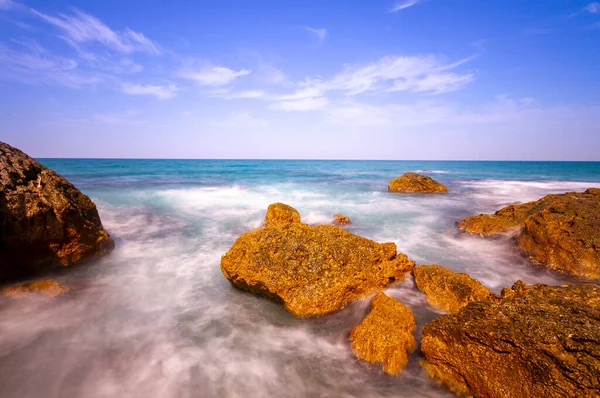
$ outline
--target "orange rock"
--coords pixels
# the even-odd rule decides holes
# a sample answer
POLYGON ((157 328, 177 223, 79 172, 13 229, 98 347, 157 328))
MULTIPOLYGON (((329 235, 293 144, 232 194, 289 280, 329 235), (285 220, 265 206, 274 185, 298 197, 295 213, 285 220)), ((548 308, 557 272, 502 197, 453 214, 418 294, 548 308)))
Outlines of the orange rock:
POLYGON ((409 172, 390 181, 388 188, 389 192, 408 193, 445 193, 449 192, 447 187, 434 180, 430 177, 415 173, 409 172))
POLYGON ((419 290, 426 294, 427 302, 431 305, 442 309, 449 312, 455 313, 471 302, 484 300, 493 294, 489 289, 484 286, 477 280, 472 278, 467 273, 457 273, 447 268, 437 265, 422 265, 414 268, 413 274, 416 285, 419 290))
POLYGON ((336 225, 346 225, 351 224, 351 220, 350 217, 346 216, 343 215, 338 213, 339 214, 334 215, 333 222, 336 225))
POLYGON ((354 299, 361 298, 402 279, 414 266, 414 262, 409 260, 406 255, 397 253, 395 243, 381 244, 330 225, 311 226, 295 221, 288 224, 265 222, 266 227, 241 235, 221 260, 221 271, 236 287, 280 301, 293 314, 300 317, 323 315, 341 309, 354 299))
POLYGON ((416 328, 414 316, 410 309, 395 299, 380 292, 371 300, 371 311, 360 324, 353 328, 350 334, 351 347, 358 358, 371 363, 381 363, 385 372, 392 375, 398 374, 406 365, 408 361, 408 353, 414 350, 416 346, 413 333, 416 328))
POLYGON ((483 236, 490 236, 506 234, 516 234, 516 242, 523 253, 534 263, 552 270, 593 279, 600 279, 600 189, 591 188, 583 193, 572 192, 564 194, 549 195, 537 201, 518 205, 512 205, 502 209, 491 215, 483 214, 467 218, 457 223, 458 227, 466 232, 483 236))
POLYGON ((33 295, 40 294, 52 298, 57 297, 69 291, 68 287, 58 282, 51 280, 43 280, 24 284, 15 285, 4 288, 0 291, 0 294, 13 299, 19 299, 33 295))
POLYGON ((502 296, 490 296, 487 300, 470 303, 456 314, 441 316, 423 326, 421 349, 424 359, 421 363, 430 376, 442 382, 457 394, 480 397, 500 398, 513 397, 597 397, 600 390, 600 287, 592 284, 555 286, 540 285, 528 286, 519 280, 511 289, 505 288, 502 296))
POLYGON ((294 208, 286 204, 280 203, 276 203, 269 205, 267 211, 264 222, 264 226, 287 225, 295 223, 300 223, 300 213, 294 208))

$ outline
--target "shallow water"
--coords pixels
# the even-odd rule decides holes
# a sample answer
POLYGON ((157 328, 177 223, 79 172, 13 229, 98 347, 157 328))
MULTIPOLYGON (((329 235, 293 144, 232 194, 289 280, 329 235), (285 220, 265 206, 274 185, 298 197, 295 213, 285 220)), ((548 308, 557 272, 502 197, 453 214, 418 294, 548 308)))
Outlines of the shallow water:
MULTIPOLYGON (((58 299, 0 300, 0 397, 364 397, 453 396, 429 380, 419 366, 419 350, 412 355, 407 369, 398 377, 385 376, 378 367, 355 360, 346 339, 349 331, 368 312, 368 300, 354 303, 340 312, 321 318, 302 320, 292 317, 278 304, 234 289, 220 272, 219 260, 241 233, 258 227, 269 204, 280 200, 297 208, 306 223, 328 223, 338 211, 351 217, 354 223, 348 230, 378 241, 391 241, 418 263, 437 263, 469 273, 496 292, 520 279, 530 283, 563 284, 567 279, 530 266, 506 240, 485 240, 458 233, 453 223, 471 214, 494 211, 507 204, 537 199, 543 195, 600 186, 600 163, 446 162, 239 161, 64 160, 45 159, 41 162, 62 174, 95 200, 105 227, 116 240, 117 248, 110 256, 55 276, 73 289, 69 295, 58 299), (406 171, 421 171, 448 185, 452 193, 440 196, 405 196, 386 193, 388 180, 406 171)), ((442 313, 429 307, 410 278, 386 291, 412 308, 420 326, 442 313)))

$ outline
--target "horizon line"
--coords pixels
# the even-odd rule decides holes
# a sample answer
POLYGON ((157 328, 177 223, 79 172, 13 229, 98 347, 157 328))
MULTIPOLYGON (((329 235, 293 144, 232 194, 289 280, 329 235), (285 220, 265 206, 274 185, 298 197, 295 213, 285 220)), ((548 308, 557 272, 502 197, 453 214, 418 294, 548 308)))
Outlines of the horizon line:
POLYGON ((563 162, 596 163, 600 163, 600 160, 557 160, 541 159, 537 160, 511 159, 337 159, 303 158, 290 158, 286 159, 282 158, 173 158, 167 157, 163 158, 155 157, 80 157, 54 157, 40 156, 33 159, 64 160, 182 160, 229 161, 357 161, 380 162, 388 162, 392 161, 405 162, 533 162, 554 162, 558 163, 563 162))

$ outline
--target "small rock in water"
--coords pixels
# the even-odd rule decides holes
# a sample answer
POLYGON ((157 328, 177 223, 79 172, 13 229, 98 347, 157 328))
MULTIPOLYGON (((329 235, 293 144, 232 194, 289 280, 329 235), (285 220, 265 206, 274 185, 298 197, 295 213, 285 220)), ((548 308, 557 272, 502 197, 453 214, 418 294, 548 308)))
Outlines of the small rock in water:
POLYGON ((19 299, 34 295, 40 294, 52 298, 62 295, 70 290, 67 286, 53 280, 43 280, 29 283, 10 286, 0 290, 0 294, 13 299, 19 299))
POLYGON ((445 193, 449 192, 448 188, 442 184, 441 184, 430 177, 422 175, 417 173, 409 172, 390 181, 387 191, 401 193, 445 193))
POLYGON ((456 313, 470 302, 484 300, 493 294, 488 288, 484 286, 477 280, 472 278, 467 273, 457 273, 447 268, 437 265, 423 265, 415 267, 413 274, 417 288, 425 294, 428 303, 433 306, 449 312, 456 313))
POLYGON ((347 216, 346 216, 339 213, 335 215, 334 214, 333 223, 336 225, 346 225, 351 224, 351 218, 347 216))
POLYGON ((392 375, 398 374, 406 365, 408 361, 408 353, 414 350, 416 346, 413 334, 416 325, 413 313, 409 308, 395 299, 380 292, 371 300, 371 310, 361 323, 352 329, 350 335, 351 347, 358 358, 371 363, 381 363, 385 372, 392 375))
POLYGON ((455 393, 480 397, 596 397, 600 392, 600 286, 591 284, 555 286, 541 285, 528 286, 519 280, 511 289, 505 287, 502 296, 492 296, 487 300, 470 303, 456 314, 441 316, 423 326, 421 349, 424 357, 422 364, 430 376, 444 383, 455 393))

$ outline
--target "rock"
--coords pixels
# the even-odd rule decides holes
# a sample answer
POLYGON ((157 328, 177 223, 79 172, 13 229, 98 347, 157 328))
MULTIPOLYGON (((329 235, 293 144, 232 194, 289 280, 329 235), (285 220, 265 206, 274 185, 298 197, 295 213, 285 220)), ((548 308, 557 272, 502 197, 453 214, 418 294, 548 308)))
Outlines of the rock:
POLYGON ((506 234, 514 234, 517 245, 526 256, 535 264, 544 266, 552 270, 593 279, 600 279, 600 189, 591 188, 583 193, 572 192, 564 194, 549 195, 535 202, 508 206, 491 215, 483 214, 467 218, 457 223, 461 230, 484 237, 506 234))
POLYGON ((286 204, 280 203, 276 203, 269 205, 267 211, 264 222, 264 226, 285 225, 296 223, 300 223, 300 213, 294 208, 286 204))
POLYGON ((424 358, 422 364, 430 376, 445 383, 455 393, 480 397, 591 397, 600 395, 600 287, 592 284, 555 286, 539 285, 527 286, 519 280, 511 289, 505 288, 502 296, 492 296, 489 300, 470 303, 456 314, 440 316, 424 326, 421 347, 424 358))
POLYGON ((57 173, 45 167, 19 150, 7 144, 0 142, 0 280, 30 276, 54 267, 68 266, 88 258, 106 253, 114 247, 114 242, 103 229, 96 207, 93 202, 57 173))
POLYGON ((486 299, 493 294, 489 289, 484 286, 477 280, 472 278, 467 273, 457 273, 444 267, 437 265, 422 265, 414 268, 413 273, 414 278, 417 288, 424 293, 429 304, 449 312, 456 313, 470 302, 479 301, 486 299))
POLYGON ((398 374, 406 365, 408 361, 408 353, 416 348, 413 332, 416 328, 415 318, 411 310, 400 302, 380 292, 371 300, 371 310, 361 323, 352 329, 350 335, 351 347, 357 357, 370 363, 382 363, 384 372, 393 375, 398 374))
POLYGON ((430 177, 415 173, 409 172, 401 176, 391 180, 388 186, 388 191, 392 192, 407 193, 445 193, 449 192, 447 187, 434 180, 430 177))
POLYGON ((267 221, 265 227, 241 235, 221 260, 221 271, 236 287, 280 301, 293 314, 300 317, 323 315, 341 309, 353 300, 370 294, 403 278, 415 265, 403 254, 397 254, 394 242, 381 244, 330 225, 309 226, 299 222, 284 224, 267 221))
POLYGON ((334 215, 333 222, 336 225, 346 225, 351 224, 351 220, 350 217, 346 216, 343 215, 338 213, 339 214, 334 215))
POLYGON ((13 299, 19 299, 30 296, 40 294, 52 298, 60 296, 69 291, 68 287, 58 282, 51 280, 44 280, 23 284, 10 286, 0 290, 0 294, 13 299))

